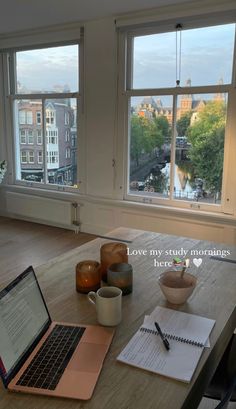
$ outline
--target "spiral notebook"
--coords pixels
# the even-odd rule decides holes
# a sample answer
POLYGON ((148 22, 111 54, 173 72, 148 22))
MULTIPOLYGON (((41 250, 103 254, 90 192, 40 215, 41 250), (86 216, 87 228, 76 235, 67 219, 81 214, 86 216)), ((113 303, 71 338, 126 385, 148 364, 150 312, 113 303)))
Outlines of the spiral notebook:
POLYGON ((186 382, 190 382, 201 356, 205 346, 207 346, 210 333, 216 321, 210 319, 169 309, 167 308, 157 307, 150 316, 146 317, 143 324, 122 351, 117 358, 118 361, 140 368, 162 375, 186 382), (155 321, 159 323, 163 333, 169 339, 170 351, 166 350, 154 324, 155 321))

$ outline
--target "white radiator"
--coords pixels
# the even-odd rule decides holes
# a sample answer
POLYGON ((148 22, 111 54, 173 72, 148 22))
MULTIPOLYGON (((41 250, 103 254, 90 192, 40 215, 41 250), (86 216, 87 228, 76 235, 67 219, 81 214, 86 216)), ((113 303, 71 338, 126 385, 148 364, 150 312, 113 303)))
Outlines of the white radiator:
MULTIPOLYGON (((9 215, 46 224, 56 225, 57 226, 71 228, 75 223, 75 210, 72 203, 60 200, 18 193, 12 192, 7 192, 6 197, 7 211, 9 215)), ((78 222, 77 218, 76 222, 78 222)))

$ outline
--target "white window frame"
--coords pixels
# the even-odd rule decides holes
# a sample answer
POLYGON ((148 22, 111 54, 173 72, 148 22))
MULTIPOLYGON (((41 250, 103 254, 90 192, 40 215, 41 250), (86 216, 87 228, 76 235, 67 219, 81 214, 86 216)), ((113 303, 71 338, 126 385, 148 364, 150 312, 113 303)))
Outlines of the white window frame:
MULTIPOLYGON (((80 28, 73 31, 74 39, 62 40, 62 36, 54 35, 55 40, 50 43, 46 42, 41 44, 36 42, 36 45, 32 44, 26 47, 23 45, 15 50, 14 45, 3 54, 3 66, 4 76, 7 80, 5 86, 5 96, 7 103, 6 115, 8 132, 12 135, 12 145, 15 152, 13 158, 11 184, 20 185, 25 187, 29 186, 28 182, 21 179, 21 173, 20 168, 21 158, 19 155, 19 149, 16 137, 19 133, 14 124, 21 122, 16 117, 16 113, 14 109, 14 101, 21 100, 42 100, 42 112, 45 112, 45 101, 58 100, 71 98, 76 100, 77 110, 80 123, 83 123, 84 114, 83 73, 84 48, 83 41, 83 28, 80 28), (45 48, 59 46, 65 46, 67 45, 77 45, 79 50, 78 59, 78 66, 79 76, 78 80, 79 86, 78 92, 27 94, 16 94, 16 87, 15 64, 15 52, 27 49, 45 48), (59 43, 58 38, 61 39, 59 43)), ((43 165, 44 175, 42 182, 30 182, 30 186, 37 189, 67 191, 75 193, 78 188, 78 184, 74 187, 65 185, 62 190, 61 185, 53 184, 48 183, 46 176, 48 172, 47 167, 47 153, 46 130, 46 114, 42 118, 42 123, 43 153, 44 161, 43 165)), ((78 173, 83 171, 77 165, 77 181, 79 177, 78 173)), ((77 125, 77 133, 81 132, 77 125)), ((79 155, 79 149, 77 152, 77 161, 79 155)), ((24 38, 20 40, 25 41, 24 38)), ((23 121, 25 125, 26 120, 23 121)))
POLYGON ((43 141, 42 130, 41 129, 39 130, 37 130, 37 143, 38 145, 42 145, 43 141), (42 133, 39 135, 38 131, 39 133, 39 131, 42 133))
POLYGON ((68 142, 70 141, 70 133, 69 129, 66 129, 65 132, 65 141, 68 142))
POLYGON ((26 120, 27 124, 32 125, 33 123, 33 113, 32 111, 28 111, 27 109, 26 114, 26 120))
POLYGON ((28 144, 30 145, 34 145, 34 134, 33 130, 29 129, 28 129, 27 133, 28 137, 28 144), (31 134, 29 133, 32 132, 31 134))
POLYGON ((46 111, 46 124, 49 125, 53 125, 55 124, 55 120, 56 114, 55 116, 55 111, 50 108, 47 108, 46 111))
POLYGON ((30 164, 34 164, 35 162, 35 155, 33 150, 29 150, 31 151, 28 151, 28 163, 30 164))
POLYGON ((69 113, 67 112, 65 112, 65 125, 69 125, 69 113))
POLYGON ((66 150, 66 159, 70 159, 71 157, 71 151, 69 147, 67 147, 66 150))
POLYGON ((21 164, 27 164, 28 162, 28 158, 27 151, 26 150, 22 150, 21 152, 20 150, 20 158, 21 164), (22 160, 23 153, 25 153, 24 157, 25 155, 25 161, 22 160))
MULTIPOLYGON (((137 36, 143 36, 149 34, 156 34, 169 31, 175 31, 173 23, 158 23, 159 29, 153 28, 153 25, 149 28, 142 26, 138 28, 129 28, 121 29, 119 33, 119 79, 118 90, 119 94, 118 101, 118 136, 123 133, 124 137, 123 151, 118 151, 117 154, 120 162, 124 161, 125 165, 123 172, 124 193, 123 198, 125 200, 147 204, 152 204, 176 208, 182 208, 197 211, 203 211, 217 213, 233 214, 234 210, 230 202, 234 199, 232 194, 229 190, 230 185, 229 180, 234 178, 230 175, 230 164, 228 160, 230 153, 230 146, 235 146, 233 131, 234 123, 234 116, 231 112, 236 112, 236 63, 234 63, 233 72, 232 85, 210 86, 187 87, 179 88, 175 87, 171 88, 155 89, 131 89, 132 75, 132 46, 133 38, 137 36), (221 204, 215 204, 167 198, 143 196, 129 192, 129 170, 130 166, 129 159, 130 121, 129 117, 131 96, 155 96, 172 95, 176 101, 177 95, 192 94, 221 93, 223 92, 228 93, 227 120, 225 131, 224 160, 222 191, 221 204)), ((205 27, 213 25, 221 25, 229 23, 236 23, 236 21, 229 21, 228 17, 224 20, 223 16, 216 21, 202 22, 192 19, 186 28, 205 27)), ((172 164, 175 152, 175 133, 173 125, 172 128, 172 145, 171 150, 172 164)), ((173 165, 170 177, 172 180, 172 192, 174 187, 173 179, 173 165)), ((235 45, 233 61, 236 62, 236 47, 235 45)))
POLYGON ((21 129, 19 130, 20 136, 20 144, 26 144, 26 130, 25 129, 21 129), (22 132, 23 130, 24 134, 23 136, 22 132))
POLYGON ((26 123, 26 111, 25 109, 21 109, 19 112, 19 125, 25 125, 26 123))
POLYGON ((42 164, 43 162, 43 152, 42 151, 38 151, 37 154, 38 160, 38 164, 42 164))

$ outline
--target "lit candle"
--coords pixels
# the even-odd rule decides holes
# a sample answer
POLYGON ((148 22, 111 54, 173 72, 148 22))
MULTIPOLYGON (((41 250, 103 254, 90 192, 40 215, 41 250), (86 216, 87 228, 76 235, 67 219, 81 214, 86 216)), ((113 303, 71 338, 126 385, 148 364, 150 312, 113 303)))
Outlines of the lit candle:
POLYGON ((76 269, 76 290, 81 293, 87 293, 91 291, 97 291, 100 287, 101 276, 100 271, 100 265, 97 261, 89 260, 85 260, 77 264, 76 269))

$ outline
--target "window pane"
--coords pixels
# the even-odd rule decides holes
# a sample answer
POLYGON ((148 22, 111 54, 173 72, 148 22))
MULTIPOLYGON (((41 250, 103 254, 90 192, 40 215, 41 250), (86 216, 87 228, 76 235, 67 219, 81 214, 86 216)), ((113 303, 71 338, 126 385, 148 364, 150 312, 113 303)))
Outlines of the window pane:
POLYGON ((177 130, 176 145, 175 175, 174 184, 174 197, 177 199, 198 201, 206 203, 215 203, 219 204, 221 200, 223 165, 225 132, 227 101, 227 95, 223 94, 205 95, 196 96, 192 95, 183 95, 178 98, 177 122, 176 126, 177 130))
POLYGON ((78 91, 78 45, 71 45, 67 46, 63 46, 32 50, 16 52, 16 66, 17 88, 17 93, 23 94, 57 92, 74 92, 78 91))
POLYGON ((161 33, 163 34, 158 34, 138 37, 134 38, 133 55, 134 55, 133 66, 133 89, 152 88, 162 88, 175 86, 175 33, 161 33))
POLYGON ((47 99, 45 103, 46 132, 47 160, 47 182, 50 184, 55 184, 71 186, 77 186, 77 130, 76 117, 77 108, 76 99, 66 99, 58 101, 59 100, 51 100, 47 99))
POLYGON ((190 85, 195 86, 214 85, 220 83, 232 83, 232 70, 235 28, 235 24, 229 24, 225 25, 187 30, 182 30, 181 35, 181 59, 178 51, 177 58, 180 62, 181 66, 177 65, 177 69, 181 71, 181 78, 176 78, 176 37, 176 32, 165 33, 135 37, 134 40, 133 85, 133 89, 176 87, 176 79, 180 79, 180 86, 186 86, 190 85))
POLYGON ((152 197, 154 196, 169 197, 170 172, 170 151, 171 131, 172 109, 172 97, 168 96, 162 97, 154 97, 135 97, 131 98, 130 119, 130 144, 129 193, 137 195, 152 197))
POLYGON ((192 86, 209 85, 222 84, 220 83, 228 84, 232 82, 233 57, 234 47, 235 23, 226 25, 203 28, 188 30, 182 32, 182 44, 181 85, 186 86, 188 81, 190 78, 192 86))
POLYGON ((38 135, 42 135, 42 130, 41 125, 38 124, 37 117, 38 113, 42 114, 42 102, 38 100, 17 100, 15 103, 15 124, 16 146, 16 167, 17 179, 20 180, 39 182, 43 182, 43 165, 38 160, 38 152, 42 150, 42 145, 38 147, 38 135))

